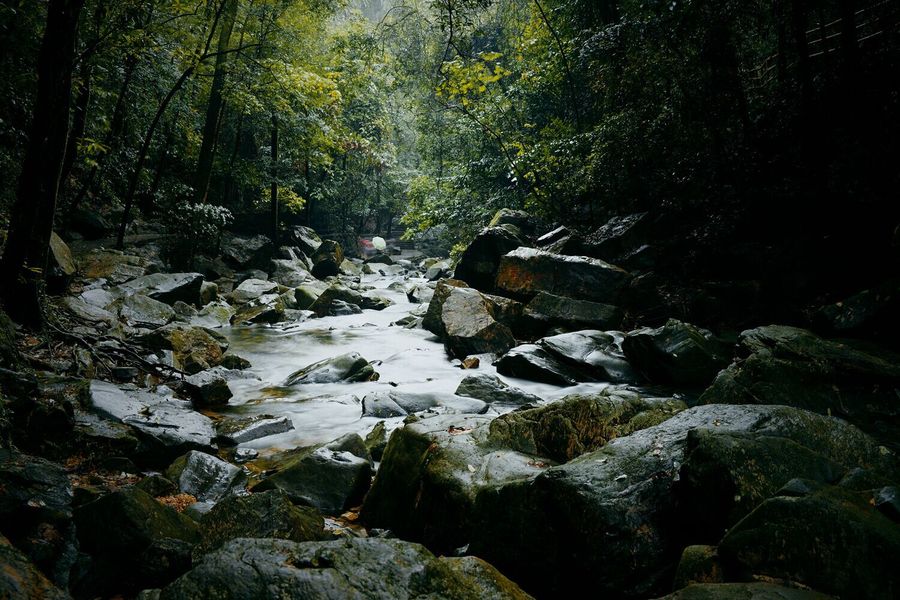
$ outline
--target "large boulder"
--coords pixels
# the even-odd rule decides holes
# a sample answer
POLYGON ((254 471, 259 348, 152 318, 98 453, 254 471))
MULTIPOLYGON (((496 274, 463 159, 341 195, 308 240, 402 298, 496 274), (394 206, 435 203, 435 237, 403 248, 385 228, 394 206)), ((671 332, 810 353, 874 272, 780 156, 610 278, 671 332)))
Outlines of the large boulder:
POLYGON ((131 327, 152 329, 166 325, 175 319, 175 311, 167 304, 151 298, 142 294, 131 294, 113 301, 106 309, 119 315, 119 319, 131 327))
POLYGON ((272 259, 270 280, 282 285, 289 287, 296 287, 313 278, 305 261, 299 258, 291 259, 272 259))
POLYGON ((712 385, 700 398, 700 403, 767 404, 784 404, 846 419, 894 449, 900 449, 900 404, 896 401, 900 388, 900 358, 888 351, 871 346, 857 347, 849 343, 821 338, 806 330, 782 326, 766 326, 742 332, 739 345, 742 353, 749 356, 734 363, 718 375, 712 385))
MULTIPOLYGON (((69 574, 75 560, 74 530, 71 525, 73 492, 65 470, 61 466, 39 458, 0 448, 0 533, 8 538, 56 584, 64 588, 69 584, 69 574)), ((0 597, 3 597, 3 571, 0 567, 0 597)), ((3 551, 5 539, 0 540, 0 556, 7 553, 3 551)), ((40 580, 34 580, 32 584, 37 585, 40 580)))
POLYGON ((174 273, 170 274, 156 273, 133 279, 121 285, 119 289, 126 295, 137 294, 142 294, 156 300, 172 305, 178 300, 195 306, 200 303, 200 291, 204 278, 200 273, 174 273))
POLYGON ((698 583, 678 590, 665 596, 661 597, 657 600, 828 600, 833 597, 818 592, 770 583, 698 583))
POLYGON ((334 450, 327 447, 321 447, 293 461, 274 474, 264 479, 252 489, 256 492, 277 489, 282 490, 293 502, 314 507, 329 515, 338 515, 360 503, 369 487, 371 478, 371 467, 370 462, 347 451, 334 450))
POLYGON ((228 541, 239 538, 263 538, 282 539, 301 542, 327 539, 322 515, 314 508, 295 506, 283 491, 277 489, 266 492, 255 493, 244 496, 230 496, 217 503, 201 520, 202 530, 202 542, 195 550, 195 554, 205 554, 220 547, 228 541))
POLYGON ((577 382, 591 379, 581 371, 569 366, 537 344, 525 344, 511 348, 496 364, 498 373, 507 376, 560 386, 574 386, 577 382))
POLYGON ((278 290, 278 283, 272 281, 250 278, 242 282, 232 291, 231 296, 234 303, 239 304, 246 304, 259 298, 264 295, 276 293, 278 290))
POLYGON ((150 261, 138 256, 125 254, 120 251, 104 249, 96 249, 76 257, 80 273, 84 277, 88 279, 103 279, 113 285, 118 285, 130 280, 141 277, 149 273, 152 268, 150 261))
POLYGON ((528 404, 538 404, 542 402, 541 398, 519 389, 508 385, 497 377, 489 374, 477 374, 465 377, 460 383, 455 392, 456 395, 475 398, 490 404, 517 406, 528 404))
POLYGON ((440 408, 441 412, 464 414, 481 414, 487 411, 488 405, 483 401, 475 399, 460 397, 452 394, 400 392, 393 390, 371 392, 362 398, 362 416, 367 417, 386 418, 402 416, 434 409, 440 408))
POLYGON ((537 344, 546 351, 564 363, 576 368, 585 375, 585 379, 623 383, 635 383, 641 380, 640 376, 634 372, 621 349, 622 335, 617 332, 604 332, 596 330, 584 330, 542 338, 537 344))
POLYGON ((318 235, 312 228, 304 226, 295 226, 289 230, 288 236, 288 240, 307 256, 312 256, 322 243, 321 239, 318 235))
POLYGON ((643 212, 612 217, 606 224, 584 236, 572 235, 562 237, 550 245, 549 249, 562 254, 586 256, 612 261, 618 260, 623 255, 645 244, 648 240, 651 221, 647 214, 643 212))
POLYGON ((340 244, 333 240, 324 240, 315 251, 312 255, 311 259, 313 264, 311 274, 320 280, 330 276, 337 276, 340 272, 340 267, 344 259, 344 253, 340 244))
POLYGON ((165 471, 166 478, 175 483, 181 492, 195 497, 198 501, 214 503, 244 490, 247 483, 247 476, 241 469, 207 453, 195 451, 191 451, 175 460, 165 471))
POLYGON ((11 545, 7 539, 0 534, 0 562, 3 566, 0 570, 0 598, 31 600, 70 600, 69 594, 54 586, 34 564, 21 552, 11 545))
POLYGON ((490 418, 482 416, 458 416, 444 415, 420 419, 394 431, 387 444, 378 473, 363 506, 361 518, 368 526, 389 528, 403 538, 421 542, 438 552, 450 553, 468 542, 467 526, 473 517, 473 508, 477 492, 485 487, 532 476, 544 470, 552 461, 543 462, 532 456, 492 446, 488 439, 490 418))
POLYGON ((229 542, 219 550, 206 556, 195 568, 161 591, 158 600, 254 600, 276 596, 288 600, 302 600, 312 598, 369 598, 375 600, 394 600, 400 598, 452 598, 456 600, 525 600, 530 597, 489 565, 474 557, 452 558, 436 558, 421 546, 398 540, 370 538, 298 543, 286 540, 240 539, 229 542))
POLYGON ((340 301, 357 306, 361 309, 381 310, 393 304, 391 300, 369 293, 362 293, 340 284, 333 284, 323 291, 312 304, 309 308, 320 317, 327 316, 334 313, 335 303, 340 301))
MULTIPOLYGON (((703 521, 689 520, 679 488, 690 432, 701 431, 711 435, 744 434, 762 442, 768 438, 790 439, 799 450, 785 459, 805 465, 803 455, 816 454, 850 465, 861 455, 868 464, 887 460, 872 440, 843 421, 787 407, 712 405, 685 410, 655 426, 614 439, 601 448, 534 477, 483 489, 478 495, 472 515, 470 552, 491 561, 533 593, 549 597, 565 597, 577 593, 584 580, 593 581, 596 594, 627 598, 645 597, 667 592, 683 547, 697 542, 695 529, 702 528, 703 521)), ((767 486, 776 485, 784 472, 761 465, 755 474, 767 486)), ((756 466, 751 460, 743 467, 750 473, 756 466)), ((708 480, 708 490, 717 484, 708 480)))
POLYGON ((526 235, 533 236, 536 228, 536 219, 526 211, 506 208, 502 208, 495 213, 488 225, 489 228, 510 225, 515 227, 526 235))
POLYGON ((105 237, 114 228, 105 217, 97 212, 87 208, 78 208, 68 214, 68 228, 81 235, 88 240, 97 240, 105 237))
POLYGON ((473 354, 490 353, 500 355, 505 353, 517 343, 509 327, 495 320, 495 306, 477 290, 466 288, 453 288, 445 299, 441 308, 441 328, 444 333, 444 342, 451 355, 460 358, 473 354))
POLYGON ((290 375, 286 381, 286 385, 292 385, 304 383, 325 383, 370 381, 378 378, 377 374, 371 364, 357 352, 351 352, 314 363, 302 368, 290 375))
POLYGON ((90 411, 102 417, 123 423, 132 429, 140 441, 140 458, 150 464, 156 466, 168 464, 175 458, 191 450, 212 450, 212 440, 216 433, 209 418, 193 410, 189 402, 179 401, 168 395, 157 394, 128 387, 120 387, 104 381, 95 380, 90 383, 90 411))
POLYGON ((455 277, 465 282, 469 286, 482 291, 491 292, 495 291, 495 283, 502 256, 528 243, 516 226, 504 225, 495 227, 489 227, 481 231, 469 245, 460 257, 455 269, 455 277))
POLYGON ((566 256, 531 248, 519 248, 502 257, 496 279, 496 288, 498 292, 521 298, 530 299, 542 291, 555 295, 604 303, 615 302, 621 291, 631 278, 623 269, 598 259, 573 256, 566 256))
POLYGON ((629 333, 622 342, 622 348, 626 357, 633 367, 653 382, 690 386, 706 386, 730 360, 731 354, 729 346, 716 338, 711 332, 671 318, 664 326, 654 329, 640 329, 629 333))
POLYGON ((75 275, 77 268, 71 251, 68 246, 55 232, 51 232, 49 244, 50 248, 48 264, 49 270, 47 274, 48 286, 51 292, 64 292, 71 278, 75 275))
POLYGON ((563 463, 603 446, 611 440, 660 423, 687 408, 683 401, 660 398, 645 398, 633 392, 604 390, 601 394, 568 396, 559 401, 543 406, 516 411, 500 416, 491 423, 489 438, 493 444, 528 454, 547 457, 557 462, 563 463))
POLYGON ((620 308, 612 305, 584 300, 579 300, 555 295, 545 292, 540 292, 525 306, 524 315, 530 322, 530 326, 535 329, 547 330, 552 327, 563 327, 570 330, 587 329, 618 329, 621 325, 624 318, 624 313, 620 308))
POLYGON ((182 324, 174 323, 160 328, 139 338, 142 343, 153 350, 172 350, 176 367, 190 374, 198 373, 220 364, 229 345, 227 340, 224 336, 209 329, 182 324))
POLYGON ((143 490, 132 487, 116 491, 78 508, 74 513, 81 549, 91 555, 93 559, 87 574, 79 583, 77 595, 88 597, 118 593, 135 593, 143 588, 163 586, 191 568, 191 550, 200 540, 199 527, 193 520, 158 502, 143 490))
POLYGON ((293 292, 282 295, 275 293, 269 293, 251 300, 240 308, 232 317, 232 324, 255 324, 266 323, 270 324, 282 322, 286 319, 286 310, 289 304, 293 305, 295 301, 293 292))
POLYGON ((761 578, 792 581, 841 598, 896 598, 900 593, 900 574, 896 567, 896 557, 900 555, 900 525, 879 512, 873 505, 873 492, 855 492, 836 487, 809 485, 793 485, 763 503, 730 530, 719 545, 719 552, 728 577, 742 580, 761 578))
POLYGON ((228 381, 226 377, 227 371, 220 367, 216 367, 184 378, 181 387, 181 391, 187 394, 197 408, 225 405, 233 395, 228 385, 228 381))
POLYGON ((225 234, 220 245, 221 255, 224 261, 231 267, 238 270, 252 268, 265 268, 273 252, 273 248, 270 239, 263 235, 258 235, 248 238, 225 234))
POLYGON ((216 442, 221 445, 233 446, 269 436, 287 432, 294 429, 293 422, 289 416, 276 417, 271 415, 256 415, 256 416, 237 419, 224 419, 216 422, 216 442))

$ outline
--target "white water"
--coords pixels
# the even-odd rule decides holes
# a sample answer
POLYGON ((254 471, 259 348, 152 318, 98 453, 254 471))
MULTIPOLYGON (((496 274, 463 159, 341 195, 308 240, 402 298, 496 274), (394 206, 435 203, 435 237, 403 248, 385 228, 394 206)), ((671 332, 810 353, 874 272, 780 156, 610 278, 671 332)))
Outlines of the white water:
MULTIPOLYGON (((231 351, 249 360, 253 367, 247 371, 259 379, 238 379, 229 383, 234 394, 227 411, 244 415, 266 414, 291 416, 295 430, 283 434, 272 436, 241 445, 263 451, 281 450, 327 442, 347 433, 358 433, 364 437, 380 419, 362 416, 359 401, 367 393, 379 390, 394 390, 404 392, 453 392, 464 377, 476 373, 497 374, 496 369, 485 361, 476 370, 464 370, 452 364, 437 337, 422 329, 407 329, 389 324, 402 318, 419 305, 411 304, 404 293, 386 288, 398 279, 406 284, 424 283, 424 279, 374 275, 364 275, 361 283, 380 289, 380 293, 396 303, 382 311, 365 310, 362 314, 308 320, 302 323, 279 326, 234 327, 223 331, 231 340, 231 351), (378 381, 359 383, 307 384, 281 387, 285 380, 294 371, 317 361, 354 351, 373 362, 380 377, 378 381)), ((600 390, 609 384, 595 383, 564 388, 501 376, 507 383, 548 400, 553 400, 569 394, 600 390)), ((388 420, 389 428, 397 426, 402 418, 388 420)))

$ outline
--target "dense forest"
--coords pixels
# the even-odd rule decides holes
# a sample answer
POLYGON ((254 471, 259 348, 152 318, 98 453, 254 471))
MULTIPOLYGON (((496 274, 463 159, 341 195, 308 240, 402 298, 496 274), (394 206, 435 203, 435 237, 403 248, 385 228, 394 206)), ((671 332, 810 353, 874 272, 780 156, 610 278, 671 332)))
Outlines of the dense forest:
POLYGON ((888 0, 0 0, 0 598, 566 597, 586 586, 611 598, 888 598, 900 595, 900 578, 888 561, 900 554, 900 311, 900 1, 888 0))

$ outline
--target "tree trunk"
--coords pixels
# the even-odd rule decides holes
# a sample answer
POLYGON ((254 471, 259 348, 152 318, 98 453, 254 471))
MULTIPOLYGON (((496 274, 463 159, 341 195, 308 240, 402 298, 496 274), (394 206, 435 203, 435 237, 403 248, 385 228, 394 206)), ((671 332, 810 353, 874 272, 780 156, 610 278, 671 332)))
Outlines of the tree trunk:
POLYGON ((270 152, 272 173, 271 176, 270 196, 272 217, 272 239, 273 247, 278 247, 279 239, 279 216, 278 193, 278 170, 277 166, 278 158, 278 122, 277 117, 273 115, 272 118, 271 143, 270 152))
POLYGON ((92 68, 85 62, 81 69, 81 77, 73 111, 72 124, 68 140, 60 181, 61 185, 65 185, 77 158, 78 142, 84 135, 86 129, 87 115, 91 97, 91 84, 92 68))
POLYGON ((195 202, 204 202, 208 194, 216 141, 223 105, 223 98, 222 94, 225 82, 225 69, 229 56, 228 52, 237 12, 237 0, 225 0, 226 2, 222 18, 213 78, 210 91, 202 137, 202 141, 198 159, 194 195, 195 202))
POLYGON ((33 327, 43 326, 43 314, 40 297, 42 291, 59 185, 66 149, 72 86, 72 76, 78 21, 85 0, 49 0, 47 7, 47 20, 38 61, 38 84, 29 136, 12 212, 8 238, 0 265, 1 293, 5 308, 13 319, 33 327))

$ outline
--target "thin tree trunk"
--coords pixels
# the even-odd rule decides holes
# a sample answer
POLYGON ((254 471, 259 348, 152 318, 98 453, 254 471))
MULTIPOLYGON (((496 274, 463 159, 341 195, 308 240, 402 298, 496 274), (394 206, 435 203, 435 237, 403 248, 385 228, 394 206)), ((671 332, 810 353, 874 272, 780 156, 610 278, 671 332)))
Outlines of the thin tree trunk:
POLYGON ((273 247, 278 247, 279 239, 279 215, 278 192, 278 170, 277 166, 278 158, 278 123, 277 116, 273 115, 272 119, 271 142, 270 153, 272 169, 271 177, 270 196, 272 219, 272 239, 273 247))
POLYGON ((237 12, 237 0, 225 0, 225 5, 218 43, 218 53, 216 58, 213 78, 210 91, 197 167, 194 195, 195 202, 204 202, 208 194, 214 156, 214 152, 221 115, 223 108, 223 92, 225 81, 225 69, 229 56, 228 52, 237 12))
POLYGON ((92 94, 91 85, 92 68, 84 62, 81 69, 81 80, 79 84, 72 117, 72 124, 69 136, 60 179, 61 185, 65 185, 77 158, 78 141, 83 138, 86 128, 88 110, 92 94))
POLYGON ((3 282, 1 294, 6 311, 15 321, 35 327, 42 326, 44 317, 40 297, 42 292, 61 173, 66 150, 72 87, 72 76, 78 21, 85 0, 48 0, 47 20, 38 61, 38 84, 28 142, 12 211, 8 238, 0 265, 0 278, 3 282))

